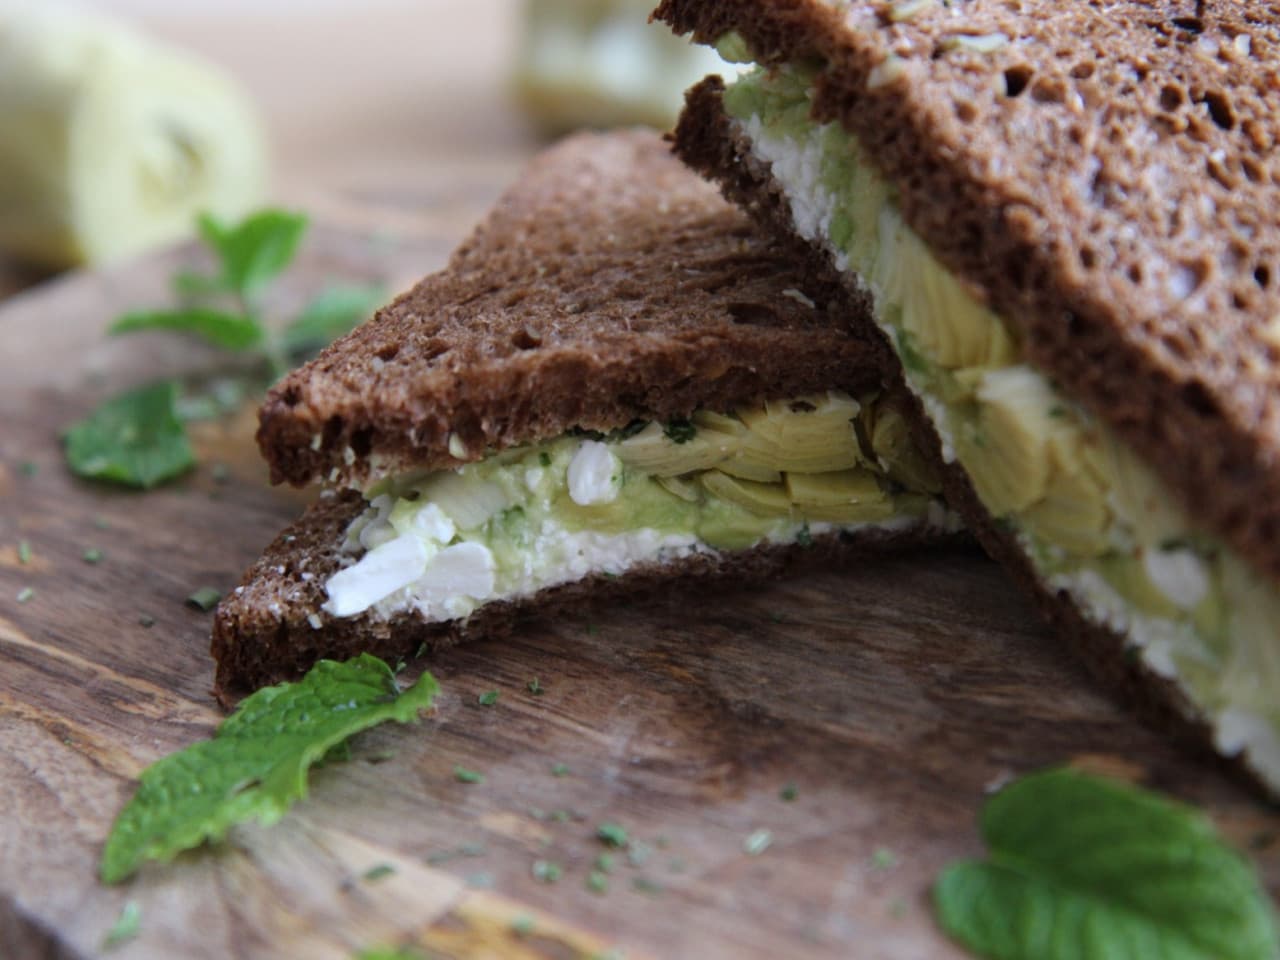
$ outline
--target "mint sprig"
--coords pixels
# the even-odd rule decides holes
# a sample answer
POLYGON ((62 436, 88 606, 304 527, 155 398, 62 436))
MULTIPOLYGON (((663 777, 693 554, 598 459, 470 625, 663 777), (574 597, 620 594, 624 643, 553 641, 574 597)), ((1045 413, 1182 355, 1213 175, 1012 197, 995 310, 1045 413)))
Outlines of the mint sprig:
POLYGON ((1246 860, 1220 840, 1207 817, 1195 809, 1132 786, 1063 768, 1030 775, 1004 788, 986 803, 980 823, 990 852, 987 860, 956 863, 942 873, 933 891, 939 922, 950 935, 980 956, 1002 960, 1148 960, 1276 960, 1280 947, 1274 911, 1246 860))
POLYGON ((160 381, 113 397, 93 411, 90 416, 69 428, 65 434, 65 455, 70 466, 78 475, 149 488, 183 473, 195 463, 195 457, 176 409, 178 390, 174 381, 160 381))
POLYGON ((308 768, 319 761, 335 758, 334 750, 356 733, 386 721, 408 722, 430 706, 439 689, 435 679, 425 671, 411 688, 401 692, 391 667, 376 657, 365 654, 344 663, 321 659, 300 681, 263 688, 243 701, 235 713, 220 724, 212 740, 202 741, 156 762, 141 774, 138 790, 117 818, 101 855, 100 878, 110 885, 128 878, 145 859, 167 861, 180 852, 223 837, 231 826, 254 819, 268 826, 278 821, 292 804, 306 794, 308 768))
MULTIPOLYGON (((218 263, 213 275, 180 272, 173 278, 174 289, 182 302, 177 307, 127 312, 108 328, 112 335, 160 329, 200 338, 215 347, 249 358, 248 372, 240 377, 259 390, 294 364, 366 318, 386 295, 381 285, 337 285, 325 289, 276 335, 263 321, 261 303, 266 287, 286 269, 298 250, 308 219, 300 213, 270 209, 256 213, 237 224, 225 224, 206 214, 198 219, 199 232, 218 263)), ((223 377, 204 389, 175 395, 166 407, 150 396, 140 399, 129 394, 112 398, 67 432, 79 438, 79 447, 66 449, 69 467, 79 475, 145 488, 180 474, 194 462, 183 422, 226 413, 227 380, 223 377), (169 463, 164 471, 138 468, 155 463, 169 463)), ((247 392, 243 384, 234 394, 236 403, 247 392)))

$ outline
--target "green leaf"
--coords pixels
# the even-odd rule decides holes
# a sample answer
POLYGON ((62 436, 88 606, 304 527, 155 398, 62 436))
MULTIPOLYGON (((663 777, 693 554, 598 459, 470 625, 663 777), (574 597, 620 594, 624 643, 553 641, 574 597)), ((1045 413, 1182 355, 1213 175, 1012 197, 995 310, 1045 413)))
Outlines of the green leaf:
POLYGON ((327 288, 308 304, 294 321, 285 328, 282 335, 281 347, 289 356, 316 350, 348 332, 368 317, 386 298, 386 289, 380 285, 341 285, 327 288))
POLYGON ((990 851, 989 861, 956 863, 945 870, 933 890, 940 923, 952 936, 979 955, 1000 960, 1147 960, 1273 960, 1280 952, 1274 913, 1246 860, 1219 840, 1208 818, 1199 811, 1135 787, 1064 769, 1030 775, 1005 788, 985 804, 981 827, 990 851))
POLYGON ((135 487, 148 488, 180 474, 193 465, 194 457, 183 425, 176 412, 177 385, 171 381, 160 381, 111 398, 96 409, 85 419, 71 426, 65 434, 65 454, 70 468, 80 476, 111 481, 135 487))
POLYGON ((102 950, 110 950, 136 937, 140 931, 142 914, 140 906, 136 901, 130 900, 125 903, 119 916, 111 928, 104 937, 102 944, 102 950))
POLYGON ((208 214, 201 215, 198 224, 201 235, 217 256, 221 264, 221 283, 224 288, 243 296, 251 296, 286 268, 294 256, 307 224, 306 215, 280 210, 268 209, 252 214, 235 226, 224 225, 208 214))
POLYGON ((253 317, 202 307, 191 307, 181 309, 131 312, 119 317, 107 331, 112 335, 147 330, 168 330, 192 335, 203 339, 215 346, 234 351, 243 351, 257 348, 263 342, 264 330, 253 317))
POLYGON ((167 861, 181 851, 222 838, 232 825, 254 819, 268 826, 279 820, 292 803, 306 795, 307 769, 355 733, 389 720, 405 723, 430 706, 439 686, 426 671, 410 689, 400 692, 391 668, 378 658, 365 654, 344 663, 321 659, 300 681, 263 688, 243 701, 235 713, 220 724, 212 740, 202 741, 156 762, 142 773, 137 793, 119 815, 103 850, 99 876, 105 884, 117 883, 132 874, 145 859, 167 861))

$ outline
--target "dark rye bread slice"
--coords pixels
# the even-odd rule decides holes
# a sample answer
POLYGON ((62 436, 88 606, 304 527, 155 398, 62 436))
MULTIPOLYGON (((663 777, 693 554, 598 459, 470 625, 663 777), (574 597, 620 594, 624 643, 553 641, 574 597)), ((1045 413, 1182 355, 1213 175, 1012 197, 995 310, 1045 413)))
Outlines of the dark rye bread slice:
MULTIPOLYGON (((654 133, 629 133, 575 136, 539 158, 440 275, 429 278, 359 331, 283 382, 268 400, 262 417, 264 444, 277 475, 300 482, 338 467, 338 481, 362 479, 361 461, 348 465, 340 452, 346 445, 417 466, 453 467, 446 434, 461 424, 469 452, 560 435, 571 426, 612 429, 638 418, 666 418, 703 406, 720 409, 831 389, 857 393, 880 385, 874 342, 843 333, 846 317, 814 308, 842 292, 811 277, 803 258, 787 257, 787 242, 768 239, 748 217, 684 167, 654 133), (318 428, 326 441, 315 451, 308 442, 318 428)), ((282 533, 217 609, 212 640, 216 694, 224 704, 266 683, 297 678, 317 657, 346 657, 364 649, 386 657, 409 657, 421 647, 444 647, 468 636, 493 636, 508 628, 517 615, 663 586, 664 590, 714 577, 736 581, 772 575, 804 556, 841 557, 871 550, 957 539, 933 526, 813 538, 818 552, 777 545, 633 568, 620 578, 593 577, 517 600, 484 605, 464 621, 430 623, 414 613, 387 620, 366 614, 339 620, 321 612, 327 578, 339 569, 345 529, 365 506, 358 492, 327 492, 297 523, 282 533)))
POLYGON ((669 563, 639 565, 618 578, 598 575, 544 590, 529 597, 484 605, 465 620, 428 622, 413 614, 387 620, 365 614, 340 620, 323 615, 313 624, 308 619, 326 601, 325 581, 342 566, 340 548, 347 526, 366 506, 357 491, 326 492, 298 521, 282 532, 244 576, 240 585, 219 605, 214 622, 212 653, 216 663, 214 694, 225 707, 267 683, 298 679, 319 657, 344 659, 366 651, 390 660, 411 658, 424 649, 442 649, 468 638, 504 636, 522 616, 554 614, 558 610, 661 591, 704 589, 710 578, 736 584, 761 581, 784 572, 848 561, 868 553, 960 541, 964 538, 922 526, 893 532, 870 529, 855 535, 815 535, 810 545, 771 545, 725 554, 698 553, 669 563))
POLYGON ((976 0, 927 6, 908 19, 894 20, 892 2, 827 3, 816 0, 664 0, 654 16, 709 43, 735 29, 761 61, 826 63, 816 86, 814 117, 843 123, 898 192, 903 216, 946 266, 965 280, 1021 335, 1026 356, 1161 471, 1190 512, 1274 579, 1280 580, 1280 177, 1280 7, 1254 0, 1162 0, 1091 2, 976 0), (957 36, 998 34, 1011 42, 986 54, 957 44, 957 36))
POLYGON ((668 420, 703 406, 724 410, 752 402, 836 387, 852 390, 876 383, 863 343, 851 338, 813 307, 828 295, 803 275, 802 261, 786 260, 780 242, 765 236, 710 185, 689 173, 652 132, 576 135, 538 157, 440 273, 432 275, 272 389, 261 411, 258 439, 275 481, 353 486, 405 468, 447 468, 500 448, 559 436, 572 427, 608 430, 636 418, 668 420))
MULTIPOLYGON (((919 399, 906 388, 900 363, 884 338, 879 354, 889 388, 902 392, 904 410, 911 420, 919 446, 941 478, 945 497, 989 555, 1007 569, 1019 586, 1033 598, 1042 616, 1100 682, 1144 720, 1182 739, 1193 749, 1278 799, 1276 790, 1245 765, 1219 757, 1212 748, 1212 731, 1178 685, 1146 669, 1140 658, 1127 655, 1123 638, 1087 619, 1066 594, 1051 590, 1043 583, 1010 528, 997 524, 983 507, 964 469, 956 462, 943 460, 941 442, 919 399)), ((685 106, 674 135, 676 153, 692 167, 718 182, 727 196, 780 236, 793 236, 789 205, 781 188, 771 178, 769 164, 752 156, 748 139, 737 135, 722 107, 723 82, 713 76, 688 91, 685 106)), ((826 252, 811 248, 808 256, 813 271, 839 283, 840 273, 826 252)), ((862 294, 849 286, 846 293, 851 305, 860 301, 862 294)), ((834 315, 840 310, 838 300, 830 308, 834 315)))

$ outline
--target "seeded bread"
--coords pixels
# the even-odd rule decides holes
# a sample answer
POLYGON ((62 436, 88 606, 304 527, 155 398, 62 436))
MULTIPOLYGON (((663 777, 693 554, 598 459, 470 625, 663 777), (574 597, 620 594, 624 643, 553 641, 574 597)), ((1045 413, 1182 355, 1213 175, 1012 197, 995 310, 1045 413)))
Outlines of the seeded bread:
MULTIPOLYGON (((1152 672, 1139 657, 1127 655, 1123 637, 1086 619, 1066 594, 1052 590, 1042 581, 1011 529, 997 524, 982 505, 965 470, 956 462, 943 460, 941 442, 918 398, 905 387, 901 366, 886 341, 876 353, 890 389, 901 391, 904 411, 912 422, 918 444, 941 480, 945 497, 989 555, 1007 569, 1019 586, 1033 598, 1042 616, 1102 685, 1147 721, 1179 737, 1197 752, 1216 761, 1228 772, 1275 796, 1275 790, 1243 763, 1217 757, 1212 748, 1212 731, 1176 684, 1152 672)), ((727 197, 753 213, 757 220, 779 235, 791 235, 790 207, 780 187, 772 180, 768 164, 752 156, 749 142, 737 135, 722 107, 723 82, 712 76, 688 91, 685 108, 674 135, 676 151, 691 167, 718 181, 727 197)), ((833 282, 841 274, 825 253, 811 248, 809 256, 814 273, 825 273, 833 282)), ((851 303, 860 295, 850 290, 851 303)), ((832 312, 838 314, 841 308, 833 303, 832 312)))
MULTIPOLYGON (((300 482, 322 475, 342 484, 370 477, 365 460, 377 453, 383 464, 452 467, 449 433, 459 433, 471 458, 485 450, 559 435, 572 426, 610 430, 638 418, 664 419, 704 407, 722 409, 838 388, 855 394, 880 385, 875 340, 848 336, 845 317, 821 309, 835 296, 846 310, 866 307, 814 276, 785 241, 769 241, 748 217, 684 167, 655 133, 632 133, 574 137, 540 157, 441 273, 429 278, 363 328, 281 383, 263 409, 261 438, 277 477, 300 482)), ((280 535, 217 610, 214 627, 215 693, 224 704, 266 683, 297 678, 318 657, 343 658, 365 650, 391 659, 506 630, 517 616, 662 585, 665 590, 715 577, 737 581, 767 577, 805 556, 831 559, 870 550, 957 539, 936 526, 813 538, 814 550, 777 545, 633 568, 620 578, 593 577, 511 602, 489 603, 461 622, 429 622, 410 612, 386 621, 369 614, 339 619, 321 612, 327 579, 340 568, 344 531, 365 505, 359 492, 329 490, 303 518, 280 535)))
POLYGON ((762 235, 710 185, 687 172, 655 134, 636 131, 611 135, 585 134, 568 139, 538 158, 441 272, 428 278, 273 388, 261 411, 258 439, 275 481, 353 486, 408 467, 447 468, 505 447, 559 436, 572 427, 608 430, 636 418, 669 420, 702 405, 722 410, 760 400, 838 387, 850 390, 876 383, 861 343, 836 327, 819 308, 829 293, 804 277, 802 262, 783 259, 781 244, 762 235))
POLYGON ((654 15, 706 42, 736 29, 762 62, 824 62, 813 111, 819 120, 837 120, 853 133, 898 194, 903 217, 947 267, 969 283, 1020 334, 1025 356, 1153 463, 1201 521, 1274 578, 1280 579, 1280 195, 1276 144, 1280 137, 1280 13, 1273 4, 1228 0, 1083 3, 1054 0, 969 0, 963 3, 826 3, 819 0, 665 0, 654 15), (956 43, 965 35, 987 37, 988 53, 956 43))

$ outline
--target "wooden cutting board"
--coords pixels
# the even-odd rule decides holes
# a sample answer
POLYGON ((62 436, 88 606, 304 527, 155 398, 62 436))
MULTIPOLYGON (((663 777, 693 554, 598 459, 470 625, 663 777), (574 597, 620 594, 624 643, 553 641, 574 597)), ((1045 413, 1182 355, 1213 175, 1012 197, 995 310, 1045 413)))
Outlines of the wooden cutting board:
MULTIPOLYGON (((176 484, 143 495, 76 480, 63 467, 57 433, 112 390, 209 360, 189 344, 159 335, 108 340, 101 331, 120 309, 164 302, 168 274, 196 254, 183 249, 111 272, 66 278, 10 300, 0 311, 0 857, 0 956, 92 957, 127 901, 141 907, 140 935, 112 955, 139 957, 348 957, 372 945, 415 943, 429 956, 464 957, 751 957, 961 957, 933 927, 928 889, 943 864, 981 850, 975 819, 986 792, 1007 777, 1069 760, 1140 778, 1204 808, 1257 863, 1273 893, 1280 887, 1280 819, 1205 763, 1139 725, 1091 686, 990 563, 968 548, 888 556, 836 570, 805 570, 784 583, 671 593, 525 624, 511 639, 448 650, 427 664, 444 686, 436 715, 413 726, 380 728, 355 739, 351 760, 316 771, 310 796, 276 828, 240 827, 226 844, 145 869, 122 888, 102 888, 95 879, 101 843, 143 766, 210 733, 220 715, 210 696, 209 617, 182 603, 195 586, 227 588, 304 501, 298 493, 268 487, 252 441, 252 414, 197 432, 203 465, 176 484), (587 889, 602 821, 623 825, 634 842, 631 856, 619 855, 604 892, 587 889), (767 829, 772 842, 755 856, 746 852, 747 837, 767 829), (458 783, 455 764, 484 773, 484 783, 458 783), (534 877, 540 860, 563 871, 554 884, 534 877), (501 692, 494 706, 476 703, 485 690, 501 692), (87 547, 104 551, 96 565, 81 559, 87 547), (18 541, 30 542, 30 561, 20 563, 18 541)), ((330 227, 316 230, 273 307, 283 312, 334 279, 386 278, 395 286, 438 266, 482 204, 479 197, 399 238, 330 227)))

